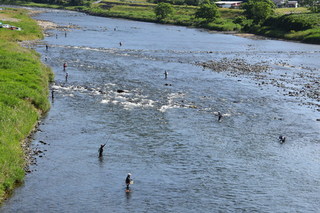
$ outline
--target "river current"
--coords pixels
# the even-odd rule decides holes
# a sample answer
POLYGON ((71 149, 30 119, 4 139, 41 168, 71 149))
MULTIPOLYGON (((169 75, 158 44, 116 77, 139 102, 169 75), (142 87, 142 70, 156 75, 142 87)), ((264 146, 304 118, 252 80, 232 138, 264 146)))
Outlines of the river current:
POLYGON ((240 58, 250 63, 262 62, 271 66, 274 75, 295 73, 299 69, 319 77, 320 46, 267 39, 247 38, 189 28, 90 16, 82 13, 52 10, 46 10, 34 18, 57 23, 60 28, 50 30, 43 43, 34 47, 41 55, 43 61, 51 67, 55 73, 54 96, 51 109, 42 121, 32 143, 32 148, 44 152, 36 156, 37 164, 30 167, 32 172, 26 176, 25 183, 14 192, 10 199, 0 208, 0 212, 180 212, 316 212, 320 210, 320 130, 319 113, 316 106, 319 102, 303 97, 284 96, 282 89, 269 84, 260 86, 255 79, 244 75, 231 76, 224 72, 217 72, 197 66, 195 62, 240 58), (132 173, 131 193, 126 193, 124 181, 128 172, 132 173), (106 142, 103 158, 98 158, 98 147, 106 142), (286 136, 286 142, 282 144, 277 140, 280 135, 286 136), (224 115, 218 123, 218 110, 224 115), (67 69, 63 71, 63 63, 67 63, 67 69), (276 66, 284 61, 287 66, 276 66), (169 74, 165 80, 165 70, 169 74))

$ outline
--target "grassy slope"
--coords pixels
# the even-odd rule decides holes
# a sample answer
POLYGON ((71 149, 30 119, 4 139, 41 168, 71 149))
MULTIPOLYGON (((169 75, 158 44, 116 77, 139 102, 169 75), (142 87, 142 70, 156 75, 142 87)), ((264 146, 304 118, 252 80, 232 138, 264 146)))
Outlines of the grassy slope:
POLYGON ((303 7, 299 7, 297 8, 277 8, 275 11, 276 14, 279 15, 290 14, 303 13, 307 13, 309 12, 307 8, 303 7))
MULTIPOLYGON (((148 3, 144 0, 140 0, 134 1, 130 0, 104 0, 99 5, 95 5, 91 8, 78 8, 90 14, 111 17, 117 17, 145 21, 158 22, 153 11, 155 4, 148 3)), ((198 20, 194 19, 194 13, 198 7, 192 6, 174 6, 175 10, 173 15, 160 22, 162 23, 180 25, 198 27, 200 27, 212 30, 225 31, 241 31, 243 28, 239 25, 232 22, 237 18, 242 15, 242 10, 236 9, 219 8, 219 10, 221 17, 210 23, 202 23, 198 20)), ((310 43, 320 43, 320 21, 319 24, 311 29, 306 30, 294 31, 291 30, 287 31, 283 30, 281 26, 261 27, 257 30, 252 32, 262 35, 271 37, 282 38, 292 40, 297 40, 310 43)), ((312 19, 315 14, 310 14, 306 8, 278 8, 275 12, 278 17, 285 14, 303 14, 305 18, 308 15, 312 19)), ((68 9, 74 9, 73 7, 68 9)))
MULTIPOLYGON (((308 43, 320 44, 320 13, 312 13, 306 8, 276 8, 274 16, 269 18, 262 26, 255 26, 250 29, 242 29, 243 32, 248 32, 274 38, 278 38, 283 39, 300 41, 308 43), (303 25, 308 26, 308 27, 303 27, 303 25), (304 28, 309 28, 305 30, 304 28)), ((233 17, 234 19, 237 17, 233 17)))
MULTIPOLYGON (((174 14, 164 20, 157 20, 153 11, 155 4, 149 3, 145 0, 103 0, 98 4, 94 4, 90 7, 81 6, 77 7, 66 7, 54 5, 38 4, 32 3, 24 4, 27 6, 34 6, 54 8, 60 8, 81 11, 93 15, 108 17, 125 18, 135 20, 161 23, 197 27, 220 31, 243 31, 244 29, 242 26, 233 22, 236 18, 242 16, 242 10, 236 9, 219 8, 219 10, 221 17, 210 23, 204 23, 199 20, 194 19, 194 13, 198 7, 182 5, 183 6, 174 5, 175 10, 174 14)), ((264 26, 256 28, 248 29, 244 32, 250 32, 266 36, 306 42, 320 44, 320 23, 319 23, 311 29, 295 31, 284 31, 281 26, 264 26)), ((311 17, 315 14, 310 14, 306 8, 278 8, 275 12, 278 17, 285 14, 295 14, 300 13, 311 17)))
POLYGON ((217 19, 218 20, 210 25, 203 25, 199 26, 199 23, 194 18, 194 13, 198 7, 192 6, 186 6, 174 5, 175 12, 169 17, 162 21, 157 20, 154 12, 154 8, 157 4, 148 3, 144 0, 134 1, 105 0, 98 4, 94 4, 90 7, 82 6, 72 6, 66 7, 54 5, 43 4, 27 3, 22 5, 29 6, 55 8, 80 11, 92 15, 107 17, 125 18, 127 19, 151 22, 158 22, 167 24, 182 25, 184 26, 201 27, 214 30, 223 30, 227 31, 232 30, 238 30, 240 26, 232 22, 234 18, 241 14, 241 10, 231 10, 223 8, 219 9, 221 14, 221 18, 217 19))
POLYGON ((320 13, 311 13, 305 8, 279 8, 275 10, 277 17, 274 18, 268 23, 254 31, 255 33, 270 37, 301 41, 307 43, 320 44, 320 13), (309 29, 303 29, 307 27, 309 29), (304 26, 308 25, 308 27, 304 26))
POLYGON ((33 50, 22 48, 16 41, 30 40, 42 38, 42 32, 34 20, 27 16, 27 11, 19 9, 8 9, 0 11, 0 23, 1 22, 23 28, 22 31, 16 31, 0 28, 0 124, 0 201, 13 189, 16 184, 22 182, 24 175, 25 160, 23 150, 21 143, 30 133, 34 127, 42 112, 47 111, 50 106, 47 97, 49 80, 53 77, 50 69, 43 65, 40 60, 39 55, 33 50), (15 18, 19 22, 13 22, 1 20, 3 16, 15 18))

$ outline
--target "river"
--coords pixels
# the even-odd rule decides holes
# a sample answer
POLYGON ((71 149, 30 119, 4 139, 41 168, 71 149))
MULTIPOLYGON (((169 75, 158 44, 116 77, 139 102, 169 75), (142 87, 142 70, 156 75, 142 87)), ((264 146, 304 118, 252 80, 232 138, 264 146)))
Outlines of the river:
POLYGON ((91 16, 82 13, 52 10, 43 12, 34 18, 57 23, 60 28, 50 30, 43 43, 34 47, 42 56, 43 61, 52 67, 55 74, 54 97, 51 110, 42 120, 32 143, 32 149, 44 152, 35 156, 37 163, 29 168, 33 171, 26 176, 25 181, 1 207, 0 212, 226 212, 315 212, 320 210, 320 142, 319 101, 306 96, 295 96, 285 95, 289 88, 301 87, 307 83, 297 75, 302 72, 319 80, 320 46, 259 38, 247 38, 190 28, 91 16), (197 61, 243 59, 248 63, 265 63, 271 68, 264 75, 282 80, 285 88, 265 83, 251 75, 233 75, 227 72, 217 72, 197 66, 197 61), (126 193, 124 181, 129 171, 134 181, 130 193, 126 193), (103 158, 98 158, 98 147, 106 142, 103 158), (286 136, 286 142, 282 144, 277 140, 280 135, 286 136), (219 123, 217 115, 219 110, 224 115, 219 123), (67 63, 66 72, 62 68, 63 63, 67 63), (164 71, 169 74, 165 80, 164 71), (43 44, 48 44, 48 51, 43 44))

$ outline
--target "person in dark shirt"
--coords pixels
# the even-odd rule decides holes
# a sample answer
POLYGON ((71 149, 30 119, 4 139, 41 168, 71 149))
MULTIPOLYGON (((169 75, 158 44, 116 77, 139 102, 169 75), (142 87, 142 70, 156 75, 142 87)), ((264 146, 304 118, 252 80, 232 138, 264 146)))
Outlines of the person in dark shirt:
POLYGON ((65 71, 67 67, 67 63, 64 63, 63 66, 63 71, 65 71))
POLYGON ((218 115, 218 121, 221 122, 222 116, 222 114, 219 110, 218 115))
POLYGON ((103 153, 103 149, 106 144, 101 144, 101 145, 98 151, 99 153, 99 157, 102 157, 103 153))
POLYGON ((284 143, 285 143, 286 139, 286 137, 281 135, 280 137, 279 135, 279 140, 281 144, 284 143))
POLYGON ((128 173, 125 181, 126 185, 126 190, 130 190, 129 185, 132 183, 131 174, 132 173, 128 173))
POLYGON ((51 93, 52 100, 54 100, 54 88, 53 90, 52 88, 51 93))

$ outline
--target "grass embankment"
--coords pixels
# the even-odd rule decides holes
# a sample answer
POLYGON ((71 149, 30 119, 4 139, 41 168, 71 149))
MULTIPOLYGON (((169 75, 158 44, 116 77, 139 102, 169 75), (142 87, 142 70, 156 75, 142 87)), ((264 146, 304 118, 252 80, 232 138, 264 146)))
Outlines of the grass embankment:
POLYGON ((252 20, 244 21, 242 14, 243 10, 239 9, 218 8, 221 16, 210 23, 203 22, 203 20, 195 19, 194 14, 199 7, 195 6, 179 5, 173 5, 174 9, 174 13, 170 16, 162 20, 158 20, 154 12, 155 4, 146 2, 148 0, 104 0, 97 4, 96 3, 85 6, 66 6, 29 3, 24 5, 30 6, 34 6, 65 9, 70 10, 77 10, 92 15, 107 17, 124 18, 134 20, 168 24, 196 27, 220 31, 228 31, 247 32, 270 37, 300 41, 310 43, 320 44, 320 14, 311 13, 305 8, 279 8, 275 10, 275 15, 259 25, 252 24, 252 20))
POLYGON ((4 199, 7 194, 18 184, 22 182, 25 174, 24 168, 26 165, 25 154, 21 144, 34 128, 41 114, 49 109, 50 105, 47 98, 49 82, 53 77, 52 73, 49 68, 41 63, 39 54, 33 50, 24 48, 19 45, 18 41, 38 39, 43 37, 41 29, 34 20, 29 17, 26 10, 18 9, 5 9, 0 11, 0 22, 22 28, 21 31, 0 28, 0 202, 4 199))
POLYGON ((288 8, 284 9, 277 9, 276 12, 277 15, 268 19, 260 26, 254 27, 248 30, 253 33, 271 37, 284 39, 291 40, 301 41, 307 43, 320 44, 320 13, 310 13, 304 8, 288 8))
POLYGON ((198 8, 197 6, 177 5, 173 5, 174 9, 174 13, 166 18, 162 20, 158 20, 154 12, 156 4, 148 3, 140 3, 136 2, 134 3, 115 1, 103 1, 99 4, 96 4, 91 7, 76 7, 81 11, 85 12, 92 15, 96 15, 110 17, 114 17, 131 19, 135 20, 152 22, 185 26, 200 27, 212 30, 229 31, 240 30, 241 26, 237 24, 233 23, 233 19, 241 14, 241 10, 221 8, 219 9, 221 17, 210 23, 204 23, 194 18, 194 14, 198 8))
POLYGON ((44 4, 28 3, 22 4, 25 6, 31 6, 63 9, 80 11, 92 15, 106 17, 123 18, 133 20, 177 25, 184 26, 200 27, 212 30, 227 31, 236 31, 240 30, 241 26, 239 24, 233 23, 234 18, 242 14, 242 10, 221 8, 219 10, 222 17, 217 19, 213 22, 206 24, 194 18, 194 14, 198 7, 197 6, 177 5, 173 5, 175 11, 172 15, 168 17, 163 20, 158 20, 155 15, 154 10, 156 4, 146 2, 145 0, 137 1, 109 0, 106 0, 101 2, 98 4, 91 4, 91 6, 67 6, 44 4))

